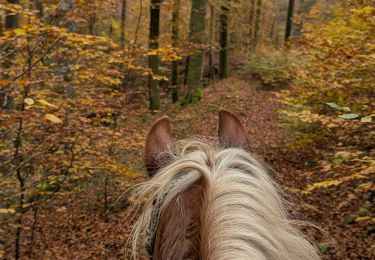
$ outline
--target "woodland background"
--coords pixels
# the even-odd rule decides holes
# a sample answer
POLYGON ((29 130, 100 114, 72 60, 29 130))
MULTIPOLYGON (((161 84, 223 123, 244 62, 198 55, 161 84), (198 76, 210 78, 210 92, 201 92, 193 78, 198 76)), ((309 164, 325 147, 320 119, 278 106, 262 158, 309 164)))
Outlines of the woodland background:
POLYGON ((374 166, 375 14, 375 0, 110 0, 106 1, 92 0, 0 0, 0 259, 108 259, 125 258, 127 239, 133 224, 126 211, 130 202, 126 191, 146 178, 141 157, 146 133, 155 118, 166 113, 172 118, 176 139, 196 135, 212 135, 216 134, 217 112, 221 107, 228 108, 240 116, 246 127, 255 152, 276 171, 275 176, 295 204, 297 213, 326 231, 304 230, 313 238, 327 259, 373 259, 375 250, 374 235, 374 166))

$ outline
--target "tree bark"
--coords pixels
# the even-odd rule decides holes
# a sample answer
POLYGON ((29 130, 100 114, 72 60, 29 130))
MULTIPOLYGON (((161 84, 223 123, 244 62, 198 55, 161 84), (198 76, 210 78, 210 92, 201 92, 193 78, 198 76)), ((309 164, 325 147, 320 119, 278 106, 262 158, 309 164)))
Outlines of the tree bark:
MULTIPOLYGON (((160 96, 159 81, 155 80, 153 76, 159 75, 159 58, 156 54, 154 55, 150 55, 148 59, 149 63, 149 67, 152 73, 149 77, 149 108, 152 110, 156 110, 160 108, 160 96)), ((160 8, 160 0, 151 0, 150 11, 150 21, 149 44, 149 49, 154 50, 158 49, 159 45, 158 43, 159 37, 160 8)))
POLYGON ((38 1, 35 2, 35 7, 38 11, 37 16, 37 18, 42 20, 44 16, 44 7, 42 2, 38 1))
POLYGON ((216 16, 216 12, 214 7, 213 4, 209 4, 210 8, 210 30, 209 32, 210 36, 210 41, 209 60, 209 74, 210 82, 214 81, 215 79, 215 69, 214 65, 215 61, 214 49, 215 41, 215 36, 216 16))
POLYGON ((4 34, 4 30, 3 17, 1 11, 0 14, 0 36, 1 38, 4 34))
MULTIPOLYGON (((20 13, 12 14, 8 12, 7 12, 5 16, 5 30, 13 29, 21 27, 20 26, 20 13)), ((1 100, 0 108, 4 108, 5 109, 10 110, 14 109, 15 104, 14 103, 14 99, 11 95, 7 95, 9 94, 5 92, 0 94, 0 102, 1 100)), ((13 46, 8 46, 7 48, 6 46, 4 53, 10 53, 10 54, 6 60, 2 65, 6 70, 10 69, 13 65, 14 60, 16 55, 13 53, 13 46)), ((20 0, 8 0, 8 3, 13 4, 20 4, 20 0)), ((6 79, 8 79, 8 75, 4 74, 0 75, 6 79)), ((4 29, 0 28, 1 32, 0 33, 3 34, 2 30, 4 29)))
MULTIPOLYGON (((207 5, 207 0, 192 0, 192 4, 190 22, 190 30, 189 37, 190 43, 196 47, 200 47, 205 41, 205 21, 207 5)), ((199 50, 196 54, 189 56, 187 67, 187 77, 186 81, 188 88, 186 96, 186 101, 190 103, 193 101, 193 94, 196 90, 202 86, 202 81, 201 83, 202 75, 203 55, 203 51, 199 50)))
POLYGON ((262 4, 262 0, 257 0, 256 12, 255 17, 254 33, 253 42, 253 49, 255 49, 258 43, 259 39, 259 34, 260 26, 261 16, 262 4))
MULTIPOLYGON (((5 21, 5 27, 8 29, 19 28, 20 26, 20 15, 19 13, 13 14, 8 13, 6 16, 5 21)), ((20 0, 8 0, 8 3, 13 4, 20 4, 20 0)))
POLYGON ((289 0, 288 10, 287 15, 286 27, 285 34, 285 43, 288 47, 292 29, 293 19, 295 3, 295 0, 289 0))
POLYGON ((126 20, 127 0, 122 0, 121 13, 121 23, 120 40, 120 46, 122 50, 125 48, 125 30, 126 20))
POLYGON ((299 23, 296 24, 295 32, 295 36, 297 37, 301 36, 304 22, 305 10, 305 4, 304 0, 300 0, 300 6, 299 6, 297 15, 299 16, 299 23))
POLYGON ((253 51, 254 37, 254 25, 255 9, 256 5, 255 0, 250 0, 250 5, 249 22, 249 27, 248 44, 248 48, 249 52, 253 51))
POLYGON ((220 78, 223 79, 227 77, 228 75, 228 13, 229 15, 228 1, 224 1, 224 5, 223 3, 221 7, 220 22, 220 66, 219 70, 220 74, 220 78))
MULTIPOLYGON (((179 22, 178 22, 181 4, 181 0, 174 0, 173 6, 172 17, 172 46, 175 50, 178 44, 179 32, 179 22)), ((179 98, 178 75, 178 61, 172 61, 172 73, 171 77, 172 89, 172 101, 173 103, 178 102, 179 98)))
POLYGON ((89 19, 89 34, 91 35, 95 35, 95 28, 96 18, 96 14, 92 14, 89 19))

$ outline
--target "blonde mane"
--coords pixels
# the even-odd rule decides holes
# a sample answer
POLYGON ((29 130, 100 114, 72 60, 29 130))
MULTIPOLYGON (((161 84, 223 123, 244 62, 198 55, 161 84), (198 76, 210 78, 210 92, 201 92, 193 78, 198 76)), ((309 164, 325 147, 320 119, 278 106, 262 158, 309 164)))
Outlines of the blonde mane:
POLYGON ((280 188, 270 177, 265 168, 249 153, 240 149, 223 149, 202 141, 185 141, 179 141, 170 153, 174 159, 172 163, 159 171, 153 178, 137 187, 135 191, 135 201, 140 202, 134 207, 141 210, 141 214, 132 232, 132 256, 137 259, 137 248, 144 245, 152 220, 155 201, 161 202, 158 218, 167 205, 199 180, 203 180, 204 190, 202 201, 200 235, 200 259, 222 259, 320 259, 319 253, 309 241, 295 226, 298 221, 289 218, 280 188), (178 176, 182 172, 186 172, 182 176, 178 176))

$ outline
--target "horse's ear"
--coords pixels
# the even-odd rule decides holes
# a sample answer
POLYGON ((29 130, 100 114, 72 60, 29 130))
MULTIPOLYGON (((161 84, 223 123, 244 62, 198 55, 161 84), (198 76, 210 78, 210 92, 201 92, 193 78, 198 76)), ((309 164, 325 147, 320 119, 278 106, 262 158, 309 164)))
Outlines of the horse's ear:
POLYGON ((233 147, 247 149, 245 150, 250 150, 250 146, 248 140, 245 130, 242 124, 238 118, 232 113, 226 110, 222 109, 219 112, 219 125, 218 134, 221 145, 226 148, 230 148, 233 147))
POLYGON ((149 175, 152 176, 162 167, 166 165, 170 162, 171 158, 168 152, 169 148, 172 144, 172 139, 171 135, 169 118, 166 115, 155 122, 148 134, 146 140, 144 155, 144 161, 149 175))

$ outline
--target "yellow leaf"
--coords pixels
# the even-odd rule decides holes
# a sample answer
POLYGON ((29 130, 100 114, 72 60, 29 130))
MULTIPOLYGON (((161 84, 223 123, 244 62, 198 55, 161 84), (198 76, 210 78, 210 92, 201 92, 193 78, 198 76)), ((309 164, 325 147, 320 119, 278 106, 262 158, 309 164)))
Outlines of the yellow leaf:
POLYGON ((7 208, 9 209, 4 208, 0 208, 0 214, 14 214, 15 213, 15 209, 7 208))
POLYGON ((16 35, 26 35, 26 31, 23 29, 15 29, 14 31, 16 35))
POLYGON ((26 104, 30 106, 34 104, 34 100, 31 98, 25 98, 24 101, 26 104))
POLYGON ((46 119, 54 123, 58 123, 62 124, 63 122, 62 120, 55 115, 53 114, 47 114, 45 115, 45 119, 46 119))
POLYGON ((360 222, 364 221, 371 220, 371 217, 369 216, 365 216, 363 217, 357 217, 355 220, 355 222, 360 222))
POLYGON ((50 103, 45 100, 42 99, 38 99, 40 100, 36 100, 42 105, 47 106, 57 109, 58 108, 54 105, 50 103))

